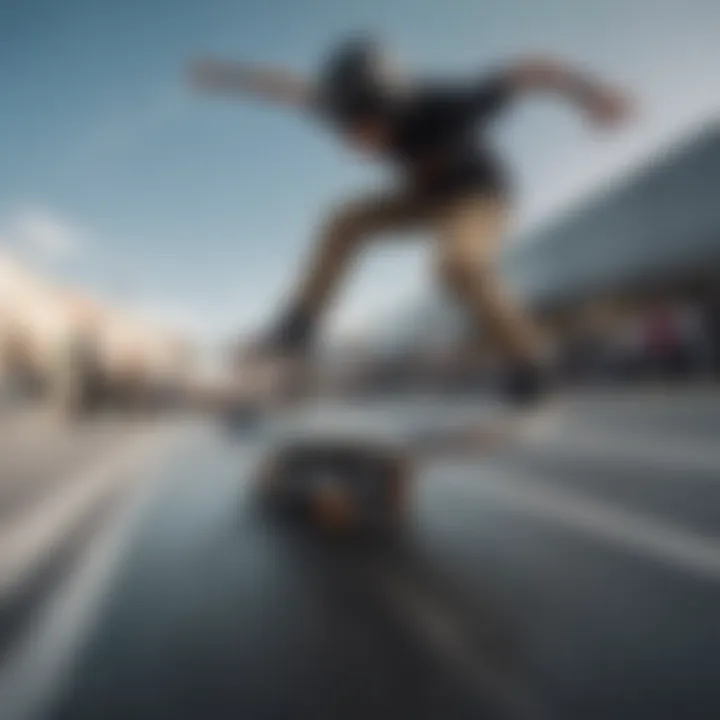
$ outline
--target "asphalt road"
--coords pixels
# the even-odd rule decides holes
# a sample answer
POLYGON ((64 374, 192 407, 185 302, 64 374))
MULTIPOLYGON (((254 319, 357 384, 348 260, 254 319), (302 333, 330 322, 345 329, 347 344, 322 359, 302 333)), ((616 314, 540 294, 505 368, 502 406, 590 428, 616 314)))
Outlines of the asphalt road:
MULTIPOLYGON (((430 459, 420 469, 409 528, 389 544, 331 543, 307 529, 268 518, 253 504, 251 470, 263 450, 258 438, 233 436, 205 422, 172 421, 145 428, 95 427, 89 446, 105 468, 85 473, 86 487, 123 488, 78 555, 6 645, 0 672, 0 717, 56 720, 256 718, 632 718, 718 718, 720 708, 720 392, 705 388, 670 392, 647 391, 568 398, 520 445, 484 455, 430 459)), ((472 403, 423 400, 363 408, 367 424, 394 431, 433 416, 446 419, 467 413, 472 403)), ((9 482, 6 490, 25 515, 44 504, 31 500, 66 485, 46 470, 40 483, 46 490, 22 494, 9 482)))
POLYGON ((29 622, 35 620, 39 607, 81 560, 85 548, 104 533, 112 517, 122 511, 124 502, 143 481, 151 482, 146 463, 163 432, 154 422, 138 422, 123 418, 105 417, 82 423, 65 423, 49 412, 33 408, 16 409, 0 414, 0 664, 23 635, 29 622))

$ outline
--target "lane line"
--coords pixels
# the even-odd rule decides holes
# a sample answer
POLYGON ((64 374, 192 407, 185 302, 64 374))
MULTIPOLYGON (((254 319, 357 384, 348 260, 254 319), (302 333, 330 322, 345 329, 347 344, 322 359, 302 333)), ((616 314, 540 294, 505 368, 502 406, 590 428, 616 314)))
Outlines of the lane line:
POLYGON ((561 456, 586 459, 590 462, 619 462, 668 469, 678 473, 678 480, 684 480, 684 472, 695 471, 709 473, 720 480, 720 451, 717 445, 710 442, 676 441, 670 439, 656 440, 646 437, 640 437, 629 434, 622 435, 589 429, 580 431, 570 425, 564 429, 556 428, 556 432, 539 437, 529 437, 518 443, 519 447, 539 451, 546 450, 561 456))
POLYGON ((377 587, 381 593, 381 599, 400 625, 408 627, 438 662, 448 668, 456 677, 460 677, 481 702, 492 704, 515 718, 532 718, 536 720, 546 717, 546 711, 519 681, 506 671, 500 669, 482 652, 483 648, 475 642, 473 635, 463 617, 446 604, 435 599, 418 587, 383 567, 370 565, 366 570, 370 577, 370 587, 377 587))
POLYGON ((491 479, 480 484, 477 478, 447 478, 446 483, 456 483, 479 490, 510 508, 528 516, 538 518, 579 531, 595 539, 643 558, 652 560, 679 571, 707 580, 720 580, 720 539, 697 534, 621 507, 549 485, 532 476, 508 471, 499 465, 495 468, 487 466, 483 474, 491 479))
POLYGON ((164 488, 165 475, 159 471, 170 448, 179 445, 188 427, 160 430, 156 436, 157 442, 151 454, 137 453, 135 457, 143 459, 142 471, 132 478, 133 490, 143 477, 152 476, 154 480, 128 494, 122 505, 98 540, 85 549, 77 568, 48 600, 28 635, 0 670, 0 717, 16 720, 37 720, 46 716, 47 710, 71 672, 82 648, 88 639, 104 600, 111 588, 110 580, 120 567, 134 530, 146 509, 164 488))
POLYGON ((617 461, 672 469, 679 472, 696 470, 716 474, 720 480, 720 446, 710 440, 699 440, 675 439, 667 437, 660 439, 634 434, 630 431, 622 434, 579 422, 573 416, 571 406, 559 400, 540 407, 526 416, 519 415, 515 429, 511 417, 509 424, 511 437, 517 438, 516 445, 520 448, 551 451, 553 455, 563 455, 569 457, 581 457, 590 461, 617 461))
POLYGON ((143 429, 139 438, 135 437, 124 443, 112 453, 79 472, 75 471, 58 484, 58 490, 46 498, 41 505, 4 526, 0 531, 0 603, 18 587, 77 523, 112 487, 156 445, 163 429, 159 428, 153 432, 143 429))

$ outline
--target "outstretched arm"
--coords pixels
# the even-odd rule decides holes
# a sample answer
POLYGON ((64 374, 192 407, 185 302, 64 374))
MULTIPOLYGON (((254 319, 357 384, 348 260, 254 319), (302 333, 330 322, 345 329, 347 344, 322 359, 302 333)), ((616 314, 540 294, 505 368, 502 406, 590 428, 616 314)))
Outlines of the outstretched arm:
POLYGON ((510 90, 515 93, 532 92, 540 91, 558 94, 570 100, 581 108, 594 122, 604 125, 614 125, 624 120, 630 112, 630 101, 623 92, 602 83, 598 80, 559 61, 548 57, 534 57, 523 59, 512 65, 505 71, 504 78, 510 90))
POLYGON ((246 95, 288 106, 299 108, 308 108, 312 101, 312 93, 310 84, 300 77, 289 71, 273 68, 253 66, 241 63, 209 59, 196 60, 190 67, 190 78, 192 85, 203 91, 236 95, 246 95))

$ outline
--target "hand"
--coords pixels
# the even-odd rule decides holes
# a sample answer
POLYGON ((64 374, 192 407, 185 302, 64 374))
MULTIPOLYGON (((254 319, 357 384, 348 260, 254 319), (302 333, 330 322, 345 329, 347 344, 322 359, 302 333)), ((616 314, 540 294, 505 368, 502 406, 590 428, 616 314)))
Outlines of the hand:
POLYGON ((612 128, 620 125, 628 120, 632 115, 632 104, 629 97, 622 93, 611 89, 600 88, 589 94, 585 102, 586 110, 591 121, 599 127, 612 128))

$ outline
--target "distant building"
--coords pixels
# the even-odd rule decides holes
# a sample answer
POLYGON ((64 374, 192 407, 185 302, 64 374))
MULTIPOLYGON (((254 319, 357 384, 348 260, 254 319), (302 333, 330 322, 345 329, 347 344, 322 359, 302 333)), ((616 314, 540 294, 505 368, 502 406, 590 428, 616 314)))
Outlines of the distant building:
POLYGON ((713 122, 698 136, 669 150, 636 173, 611 186, 539 231, 519 240, 505 257, 504 269, 518 291, 535 306, 556 306, 604 293, 649 289, 691 281, 708 285, 720 281, 720 122, 713 122))
MULTIPOLYGON (((712 122, 702 133, 667 151, 636 172, 614 183, 551 223, 510 245, 502 261, 502 270, 519 296, 542 314, 584 312, 583 318, 608 315, 609 307, 625 302, 639 302, 655 297, 672 297, 674 293, 690 294, 708 306, 720 307, 720 122, 712 122)), ((393 326, 378 333, 374 343, 387 354, 406 352, 409 347, 420 349, 454 343, 464 322, 455 307, 437 297, 429 297, 398 318, 393 326)))
POLYGON ((0 253, 0 384, 31 390, 31 395, 40 395, 56 406, 69 409, 84 405, 91 394, 95 399, 110 392, 117 396, 131 389, 137 393, 186 382, 194 363, 192 343, 181 334, 156 326, 143 317, 135 317, 110 309, 81 292, 59 287, 34 274, 7 254, 0 253))

